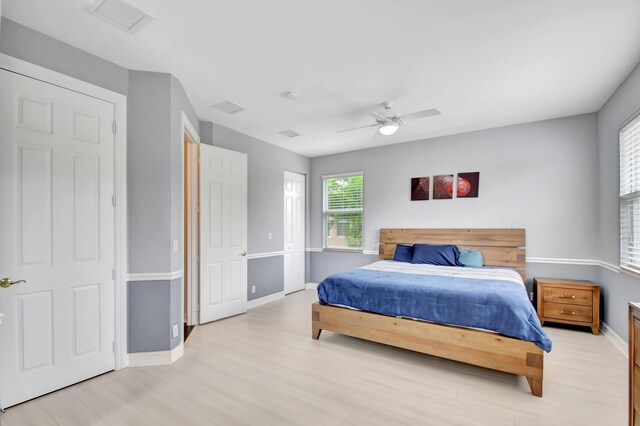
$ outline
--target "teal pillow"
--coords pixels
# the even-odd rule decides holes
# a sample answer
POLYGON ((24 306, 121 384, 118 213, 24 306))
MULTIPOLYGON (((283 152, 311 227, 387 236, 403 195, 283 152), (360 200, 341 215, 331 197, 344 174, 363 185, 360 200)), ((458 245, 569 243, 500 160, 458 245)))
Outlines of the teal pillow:
POLYGON ((460 254, 458 258, 459 263, 460 263, 466 267, 472 267, 479 268, 483 267, 483 256, 480 251, 470 250, 460 250, 460 254))

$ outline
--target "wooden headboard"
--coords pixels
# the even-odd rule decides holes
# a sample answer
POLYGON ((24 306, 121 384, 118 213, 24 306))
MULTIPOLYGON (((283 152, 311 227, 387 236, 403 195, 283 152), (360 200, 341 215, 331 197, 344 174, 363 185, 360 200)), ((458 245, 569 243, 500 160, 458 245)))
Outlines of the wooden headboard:
POLYGON ((503 266, 517 269, 525 282, 526 280, 526 248, 525 229, 380 229, 380 238, 379 255, 380 259, 392 260, 395 252, 396 244, 433 244, 437 245, 444 244, 455 244, 461 249, 477 250, 482 252, 484 259, 484 264, 488 266, 503 266))

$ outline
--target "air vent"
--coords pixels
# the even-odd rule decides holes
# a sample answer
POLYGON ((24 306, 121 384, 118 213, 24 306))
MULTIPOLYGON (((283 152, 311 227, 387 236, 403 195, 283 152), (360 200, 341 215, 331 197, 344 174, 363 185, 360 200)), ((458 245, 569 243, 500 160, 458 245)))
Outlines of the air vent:
POLYGON ((296 137, 301 135, 299 134, 294 131, 290 129, 288 130, 287 130, 279 132, 279 134, 280 134, 291 138, 296 137))
POLYGON ((229 114, 234 114, 246 110, 245 108, 231 101, 227 100, 224 101, 214 105, 212 105, 212 107, 229 114))
POLYGON ((131 33, 135 33, 137 31, 153 19, 152 17, 131 5, 121 0, 97 0, 87 8, 88 12, 111 24, 131 33))

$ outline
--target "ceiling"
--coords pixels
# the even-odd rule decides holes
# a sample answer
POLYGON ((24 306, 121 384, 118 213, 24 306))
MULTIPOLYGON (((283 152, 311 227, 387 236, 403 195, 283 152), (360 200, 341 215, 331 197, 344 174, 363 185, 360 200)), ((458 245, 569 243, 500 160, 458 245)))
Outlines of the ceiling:
POLYGON ((4 0, 2 13, 5 17, 130 69, 168 72, 180 79, 200 118, 214 122, 310 157, 512 124, 597 111, 640 59, 640 0, 438 0, 127 0, 156 19, 133 36, 86 13, 85 8, 93 0, 4 0), (374 123, 373 111, 382 112, 381 102, 392 99, 401 114, 437 107, 443 115, 407 123, 394 136, 381 136, 372 128, 337 134, 337 130, 374 123), (248 110, 229 116, 210 107, 228 98, 248 110), (290 139, 277 133, 291 128, 302 136, 290 139), (301 95, 295 101, 281 95, 292 89, 301 95))

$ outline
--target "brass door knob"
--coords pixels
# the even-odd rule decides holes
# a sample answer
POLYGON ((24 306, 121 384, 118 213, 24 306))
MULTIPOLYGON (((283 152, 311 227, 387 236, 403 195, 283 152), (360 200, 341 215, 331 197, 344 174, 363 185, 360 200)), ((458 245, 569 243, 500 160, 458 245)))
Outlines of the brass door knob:
POLYGON ((247 256, 248 253, 246 251, 242 251, 240 254, 242 256, 247 256))
POLYGON ((26 281, 24 280, 13 281, 12 279, 8 278, 2 278, 0 281, 0 287, 3 288, 8 288, 13 285, 16 284, 23 282, 26 283, 26 281))

